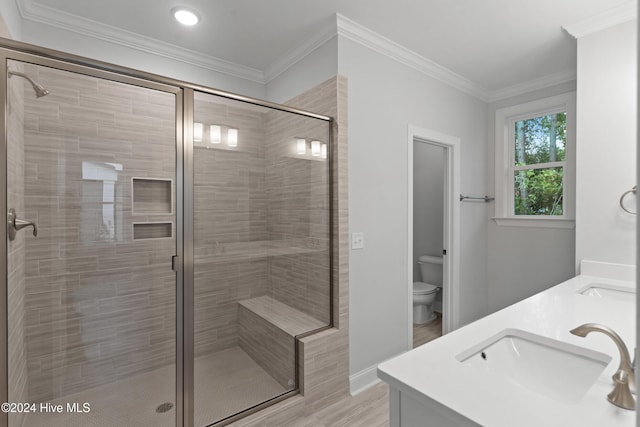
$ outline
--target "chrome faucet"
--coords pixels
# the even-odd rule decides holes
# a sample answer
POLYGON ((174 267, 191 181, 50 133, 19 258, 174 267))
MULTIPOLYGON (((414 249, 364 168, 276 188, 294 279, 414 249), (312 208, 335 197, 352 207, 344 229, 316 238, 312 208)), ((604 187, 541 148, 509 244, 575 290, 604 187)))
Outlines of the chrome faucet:
POLYGON ((636 391, 635 373, 631 361, 628 349, 618 334, 610 328, 606 326, 592 323, 586 323, 570 331, 574 335, 584 337, 591 332, 600 332, 610 337, 616 344, 620 353, 620 364, 617 371, 613 376, 614 384, 614 390, 606 396, 611 403, 622 408, 633 410, 635 409, 635 400, 632 393, 636 391))

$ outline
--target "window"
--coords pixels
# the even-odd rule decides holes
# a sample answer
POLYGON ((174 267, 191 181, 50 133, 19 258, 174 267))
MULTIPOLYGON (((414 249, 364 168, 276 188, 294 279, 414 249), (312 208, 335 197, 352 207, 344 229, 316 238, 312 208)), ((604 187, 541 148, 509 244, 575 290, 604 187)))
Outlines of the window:
POLYGON ((574 124, 575 108, 574 93, 570 93, 497 110, 496 115, 495 165, 496 173, 495 179, 496 211, 495 218, 499 225, 511 225, 557 227, 573 227, 574 205, 575 128, 574 124))
POLYGON ((529 118, 511 121, 509 138, 510 142, 511 167, 514 184, 514 215, 544 215, 561 216, 563 212, 563 173, 566 167, 566 111, 529 118))

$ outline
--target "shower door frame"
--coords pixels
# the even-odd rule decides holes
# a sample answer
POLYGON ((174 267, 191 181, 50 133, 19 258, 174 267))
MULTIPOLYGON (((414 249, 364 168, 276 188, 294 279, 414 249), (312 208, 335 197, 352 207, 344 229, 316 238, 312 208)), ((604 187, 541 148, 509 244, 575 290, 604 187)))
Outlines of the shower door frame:
MULTIPOLYGON (((0 210, 8 213, 7 198, 7 150, 8 146, 7 127, 7 75, 8 61, 13 60, 112 81, 137 86, 175 95, 176 161, 175 168, 176 190, 176 232, 175 253, 171 263, 176 276, 175 280, 176 288, 176 351, 175 358, 176 374, 175 378, 176 420, 176 427, 189 426, 184 418, 189 412, 184 410, 184 386, 186 382, 183 357, 185 352, 184 333, 184 304, 185 285, 184 276, 180 273, 183 269, 179 261, 183 259, 184 247, 184 230, 181 226, 184 213, 184 147, 188 146, 183 141, 183 131, 184 91, 179 85, 147 78, 143 74, 97 62, 92 62, 78 57, 0 38, 0 61, 5 65, 0 68, 0 78, 4 83, 0 85, 0 96, 5 100, 2 104, 4 118, 0 123, 0 133, 4 138, 0 157, 4 171, 0 175, 0 210)), ((5 311, 0 318, 0 376, 3 385, 0 389, 0 401, 8 402, 8 316, 6 311, 7 303, 7 227, 0 227, 0 237, 4 243, 0 250, 0 275, 2 279, 2 291, 0 291, 0 306, 5 311)), ((0 418, 0 427, 8 426, 8 414, 3 412, 0 418)))
MULTIPOLYGON (((328 123, 329 134, 327 155, 329 262, 329 323, 324 327, 296 337, 296 344, 300 338, 334 327, 334 273, 336 249, 334 245, 335 217, 334 188, 336 184, 334 174, 334 138, 335 122, 333 117, 191 83, 84 57, 0 37, 0 59, 5 65, 0 70, 0 95, 4 100, 2 107, 3 117, 0 121, 0 134, 3 138, 0 160, 3 170, 0 174, 0 210, 7 213, 7 80, 7 61, 11 59, 118 82, 171 93, 176 96, 176 253, 172 260, 172 265, 176 275, 176 423, 176 427, 192 427, 194 423, 194 241, 194 178, 193 145, 194 95, 196 91, 321 120, 328 123)), ((0 227, 0 238, 5 242, 0 249, 0 308, 5 311, 0 317, 0 402, 8 402, 8 370, 7 259, 7 227, 0 227)), ((283 400, 297 392, 298 383, 296 389, 272 400, 258 404, 254 407, 226 419, 218 425, 224 425, 283 400)), ((0 427, 8 427, 8 414, 3 412, 0 416, 0 427)), ((298 367, 298 344, 295 345, 296 367, 298 367)))

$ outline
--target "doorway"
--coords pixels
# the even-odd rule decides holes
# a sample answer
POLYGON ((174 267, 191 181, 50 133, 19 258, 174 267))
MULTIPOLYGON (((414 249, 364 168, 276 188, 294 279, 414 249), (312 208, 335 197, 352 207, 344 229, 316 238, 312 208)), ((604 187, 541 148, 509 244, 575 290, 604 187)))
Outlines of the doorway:
MULTIPOLYGON (((410 349, 456 329, 458 324, 459 243, 459 206, 456 197, 459 193, 459 139, 430 130, 409 126, 408 137, 408 266, 408 281, 409 309, 407 349, 410 349), (426 324, 414 325, 414 282, 420 282, 422 277, 419 261, 424 255, 435 261, 442 260, 442 283, 433 283, 441 289, 437 292, 433 305, 436 315, 435 319, 426 324)), ((439 268, 435 265, 430 268, 435 271, 439 268)))

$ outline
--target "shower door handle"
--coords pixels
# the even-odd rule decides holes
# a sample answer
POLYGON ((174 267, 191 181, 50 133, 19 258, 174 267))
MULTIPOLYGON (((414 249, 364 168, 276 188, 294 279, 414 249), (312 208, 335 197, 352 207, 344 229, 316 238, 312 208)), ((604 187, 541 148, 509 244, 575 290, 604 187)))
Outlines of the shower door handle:
POLYGON ((16 217, 15 209, 10 208, 7 216, 7 233, 10 241, 13 241, 15 238, 16 232, 24 228, 29 226, 33 227, 33 237, 37 236, 37 225, 33 222, 20 219, 16 217))

